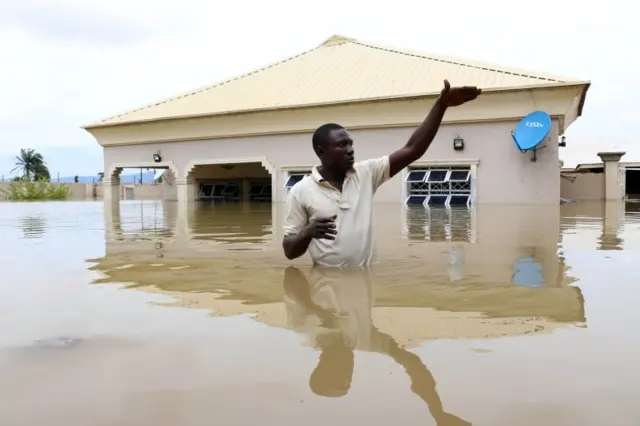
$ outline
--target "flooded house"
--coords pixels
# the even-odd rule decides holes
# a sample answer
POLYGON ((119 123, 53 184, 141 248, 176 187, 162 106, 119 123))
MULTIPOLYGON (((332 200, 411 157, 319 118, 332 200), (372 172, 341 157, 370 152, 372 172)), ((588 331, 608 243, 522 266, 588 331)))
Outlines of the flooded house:
POLYGON ((589 81, 370 44, 363 41, 336 35, 309 50, 228 80, 160 101, 84 126, 104 149, 105 199, 121 198, 119 172, 126 168, 167 168, 164 198, 181 201, 220 200, 283 202, 289 189, 311 170, 317 159, 311 145, 311 135, 318 126, 328 122, 338 122, 350 131, 355 142, 356 160, 386 155, 404 144, 429 111, 447 79, 454 85, 475 85, 483 89, 483 95, 473 102, 447 111, 443 124, 427 154, 380 189, 375 198, 380 202, 454 205, 480 203, 503 204, 557 204, 560 197, 559 140, 569 126, 581 115, 589 86, 589 81), (542 111, 550 118, 544 146, 532 161, 531 154, 517 149, 512 133, 522 118, 535 111, 542 111))

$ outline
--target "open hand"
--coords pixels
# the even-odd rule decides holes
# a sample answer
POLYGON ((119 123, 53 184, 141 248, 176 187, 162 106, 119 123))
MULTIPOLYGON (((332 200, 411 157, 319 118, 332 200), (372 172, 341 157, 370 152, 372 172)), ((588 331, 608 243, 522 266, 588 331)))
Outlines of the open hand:
POLYGON ((445 79, 444 82, 444 87, 441 92, 440 96, 440 100, 445 106, 450 107, 458 106, 475 99, 481 94, 482 90, 474 86, 451 87, 449 81, 445 79))
POLYGON ((331 216, 333 217, 321 218, 316 219, 307 226, 303 231, 305 235, 309 238, 316 239, 320 239, 335 240, 335 236, 337 233, 335 223, 336 216, 331 216))

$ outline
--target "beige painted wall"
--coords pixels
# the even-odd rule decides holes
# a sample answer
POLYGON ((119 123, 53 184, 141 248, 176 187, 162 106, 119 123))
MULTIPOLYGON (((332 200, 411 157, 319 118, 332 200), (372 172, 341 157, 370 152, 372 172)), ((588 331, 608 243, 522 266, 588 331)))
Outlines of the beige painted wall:
MULTIPOLYGON (((133 188, 133 199, 138 200, 160 200, 167 199, 165 192, 164 186, 159 184, 153 185, 146 184, 142 185, 122 184, 120 187, 120 195, 121 199, 125 199, 125 188, 133 188)), ((97 185, 97 198, 102 199, 104 196, 104 185, 97 185)))
POLYGON ((605 196, 605 173, 577 173, 563 172, 562 175, 575 180, 572 182, 567 179, 561 179, 561 197, 577 201, 585 200, 583 201, 604 200, 605 196))
MULTIPOLYGON (((162 185, 122 185, 122 187, 127 186, 133 187, 134 199, 149 200, 153 200, 164 199, 164 193, 162 185)), ((70 190, 69 200, 77 200, 94 199, 93 184, 71 183, 66 184, 70 190)), ((9 187, 10 182, 0 182, 0 199, 6 199, 5 191, 7 191, 9 187)), ((98 184, 96 187, 96 198, 100 199, 103 198, 104 191, 103 186, 98 184)), ((121 187, 121 193, 123 193, 123 189, 121 187)), ((52 185, 57 185, 56 183, 52 183, 52 185)))
MULTIPOLYGON (((423 160, 441 160, 454 164, 458 161, 478 160, 476 183, 476 203, 528 204, 557 204, 560 196, 560 179, 558 167, 557 124, 555 119, 547 147, 538 152, 538 162, 530 162, 530 153, 522 154, 514 146, 511 133, 518 121, 443 125, 423 160), (465 140, 465 151, 453 151, 453 139, 458 135, 465 140)), ((209 140, 175 142, 122 146, 108 146, 104 148, 105 170, 110 171, 115 167, 139 167, 143 164, 154 166, 152 157, 155 152, 161 151, 163 162, 174 164, 178 179, 185 177, 193 162, 213 162, 226 159, 247 159, 266 158, 269 165, 276 169, 275 188, 276 201, 284 201, 285 195, 282 189, 285 176, 280 168, 284 166, 311 166, 318 162, 311 147, 311 134, 292 134, 209 140)), ((357 161, 388 154, 404 145, 415 128, 394 128, 396 129, 356 130, 351 133, 354 139, 357 161)), ((402 202, 404 183, 400 174, 378 190, 376 201, 385 202, 402 202)))

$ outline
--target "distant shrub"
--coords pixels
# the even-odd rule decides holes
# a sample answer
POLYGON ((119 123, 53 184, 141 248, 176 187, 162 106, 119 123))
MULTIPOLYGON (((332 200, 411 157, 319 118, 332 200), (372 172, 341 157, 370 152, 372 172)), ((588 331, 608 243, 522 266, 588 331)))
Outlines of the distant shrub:
POLYGON ((8 200, 13 201, 66 200, 70 194, 70 190, 66 184, 53 184, 46 180, 31 181, 24 179, 9 182, 8 190, 4 191, 8 200))

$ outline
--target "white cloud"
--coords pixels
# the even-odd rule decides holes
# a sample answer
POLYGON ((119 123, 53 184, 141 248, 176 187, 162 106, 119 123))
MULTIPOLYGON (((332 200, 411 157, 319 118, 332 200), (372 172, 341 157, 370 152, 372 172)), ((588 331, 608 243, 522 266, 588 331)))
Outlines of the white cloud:
POLYGON ((595 155, 598 146, 616 141, 632 150, 640 110, 635 101, 635 77, 640 69, 640 61, 634 53, 632 41, 640 39, 637 13, 620 0, 584 6, 584 2, 541 0, 530 5, 504 0, 435 2, 396 1, 389 3, 331 0, 312 5, 285 0, 257 1, 164 0, 153 2, 146 0, 27 0, 0 3, 0 56, 3 60, 0 76, 0 155, 14 154, 21 146, 42 149, 60 146, 97 146, 91 136, 78 128, 82 124, 171 95, 211 83, 310 48, 336 33, 379 43, 590 79, 592 83, 584 114, 568 131, 569 147, 561 152, 566 161, 595 155))

